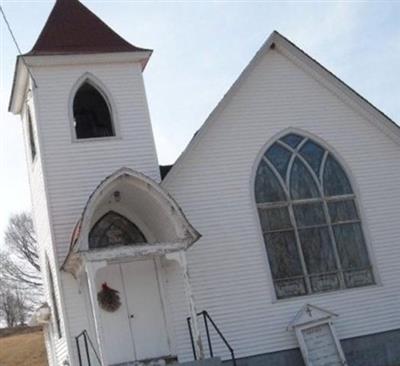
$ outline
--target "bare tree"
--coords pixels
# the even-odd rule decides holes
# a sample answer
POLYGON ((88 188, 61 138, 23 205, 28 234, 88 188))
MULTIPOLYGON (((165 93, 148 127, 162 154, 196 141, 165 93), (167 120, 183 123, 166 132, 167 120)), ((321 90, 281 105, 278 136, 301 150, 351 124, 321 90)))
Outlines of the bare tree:
POLYGON ((21 292, 17 291, 13 292, 9 289, 0 292, 0 315, 5 321, 8 327, 22 326, 26 325, 28 315, 32 308, 28 304, 28 302, 21 292))
POLYGON ((42 290, 43 284, 40 269, 38 250, 38 246, 31 216, 27 213, 20 213, 10 217, 9 223, 5 233, 4 241, 5 245, 0 254, 0 319, 10 327, 21 325, 25 325, 28 317, 33 308, 36 307, 42 298, 42 290))
POLYGON ((40 272, 40 268, 38 250, 38 246, 33 226, 33 222, 30 214, 26 213, 20 213, 10 217, 9 223, 5 233, 5 238, 6 250, 0 254, 0 270, 4 279, 14 285, 18 285, 19 289, 30 288, 34 288, 38 291, 41 291, 42 285, 42 278, 40 272))

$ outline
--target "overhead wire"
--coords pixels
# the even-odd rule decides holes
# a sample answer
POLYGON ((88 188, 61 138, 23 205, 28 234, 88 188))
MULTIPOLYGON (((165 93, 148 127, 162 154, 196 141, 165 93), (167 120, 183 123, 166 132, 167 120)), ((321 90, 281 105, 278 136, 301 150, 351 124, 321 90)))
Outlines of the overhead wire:
POLYGON ((0 11, 2 15, 4 21, 10 34, 19 54, 19 56, 27 69, 27 70, 29 74, 32 79, 34 88, 37 88, 37 84, 35 79, 22 53, 18 43, 14 34, 12 30, 11 26, 1 5, 0 3, 0 11))

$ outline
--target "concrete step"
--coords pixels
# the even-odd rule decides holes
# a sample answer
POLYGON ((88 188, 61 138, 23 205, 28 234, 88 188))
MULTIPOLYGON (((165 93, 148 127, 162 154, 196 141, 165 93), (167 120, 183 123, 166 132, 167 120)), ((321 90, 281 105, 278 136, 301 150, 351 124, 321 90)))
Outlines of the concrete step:
POLYGON ((177 364, 177 365, 182 366, 220 366, 221 364, 221 360, 219 357, 215 357, 213 358, 207 358, 207 359, 191 361, 177 364))
POLYGON ((164 357, 148 359, 137 361, 133 361, 121 363, 110 365, 111 366, 173 366, 178 365, 177 358, 178 357, 172 356, 166 356, 164 357))
POLYGON ((162 358, 151 359, 145 360, 128 362, 110 365, 111 366, 221 366, 221 359, 217 357, 200 360, 191 361, 182 363, 178 363, 176 357, 164 357, 162 358))

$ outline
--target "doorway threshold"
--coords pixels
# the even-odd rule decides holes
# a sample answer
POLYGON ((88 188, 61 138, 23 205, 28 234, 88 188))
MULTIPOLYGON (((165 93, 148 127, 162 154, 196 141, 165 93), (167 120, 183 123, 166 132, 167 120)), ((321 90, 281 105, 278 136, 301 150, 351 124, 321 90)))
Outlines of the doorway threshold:
POLYGON ((111 365, 109 366, 169 366, 178 364, 176 356, 161 356, 163 357, 152 358, 134 361, 125 362, 111 365))

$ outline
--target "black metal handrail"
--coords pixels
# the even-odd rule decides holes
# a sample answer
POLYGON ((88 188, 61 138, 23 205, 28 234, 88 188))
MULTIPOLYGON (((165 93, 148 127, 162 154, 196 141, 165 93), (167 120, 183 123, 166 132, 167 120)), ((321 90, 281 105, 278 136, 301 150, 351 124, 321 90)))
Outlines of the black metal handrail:
POLYGON ((89 349, 89 344, 94 354, 95 355, 99 365, 102 365, 99 355, 97 353, 92 341, 91 340, 87 331, 83 330, 79 335, 75 337, 75 340, 77 348, 79 362, 79 366, 85 366, 82 362, 82 353, 80 347, 80 339, 83 338, 84 342, 86 358, 87 363, 85 364, 88 366, 92 366, 92 364, 89 349))
MULTIPOLYGON (((203 315, 204 324, 207 338, 210 357, 214 357, 214 354, 211 339, 208 323, 209 321, 217 333, 228 349, 231 355, 233 366, 237 366, 234 351, 222 333, 207 311, 204 310, 196 315, 198 316, 203 315)), ((197 360, 197 355, 193 335, 191 323, 191 317, 187 317, 187 321, 190 337, 192 348, 194 359, 197 360)))

